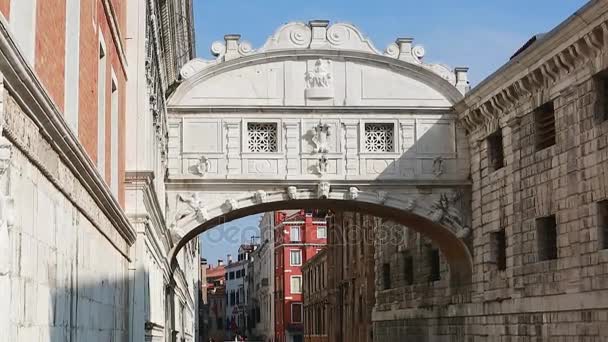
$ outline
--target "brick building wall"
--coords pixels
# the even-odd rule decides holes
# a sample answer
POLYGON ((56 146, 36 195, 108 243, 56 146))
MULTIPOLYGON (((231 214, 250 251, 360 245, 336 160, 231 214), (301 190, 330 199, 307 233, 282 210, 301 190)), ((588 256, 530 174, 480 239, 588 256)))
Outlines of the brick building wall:
POLYGON ((327 249, 323 249, 302 266, 303 284, 304 322, 304 342, 325 342, 329 341, 328 334, 328 322, 330 318, 328 315, 329 303, 328 270, 327 249))

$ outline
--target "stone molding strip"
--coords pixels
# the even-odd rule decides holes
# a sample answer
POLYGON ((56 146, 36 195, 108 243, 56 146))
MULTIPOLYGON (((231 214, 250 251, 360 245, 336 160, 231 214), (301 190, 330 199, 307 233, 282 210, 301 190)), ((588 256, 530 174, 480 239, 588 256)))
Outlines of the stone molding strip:
MULTIPOLYGON (((12 100, 22 112, 11 111, 7 108, 1 121, 6 134, 16 146, 42 170, 59 190, 63 192, 74 205, 113 243, 117 246, 117 232, 130 247, 135 241, 135 232, 122 209, 74 134, 69 127, 61 113, 19 51, 13 38, 8 30, 8 25, 4 19, 0 17, 0 71, 9 94, 4 93, 5 101, 12 100), (43 145, 36 145, 34 139, 38 140, 43 145), (61 173, 56 173, 62 168, 68 169, 61 173)), ((122 253, 128 255, 124 247, 120 249, 122 253)))
POLYGON ((606 15, 608 11, 608 5, 606 1, 594 0, 585 5, 569 18, 511 60, 469 92, 465 98, 454 106, 459 113, 459 120, 470 133, 476 133, 481 135, 491 133, 497 129, 500 115, 506 113, 522 99, 529 97, 541 89, 556 83, 572 72, 578 66, 587 64, 604 48, 608 47, 608 27, 606 15))
POLYGON ((123 71, 125 79, 129 78, 128 77, 127 72, 127 61, 125 51, 124 44, 118 23, 113 3, 109 0, 104 0, 103 3, 106 18, 109 18, 109 25, 115 46, 119 56, 121 67, 123 71))

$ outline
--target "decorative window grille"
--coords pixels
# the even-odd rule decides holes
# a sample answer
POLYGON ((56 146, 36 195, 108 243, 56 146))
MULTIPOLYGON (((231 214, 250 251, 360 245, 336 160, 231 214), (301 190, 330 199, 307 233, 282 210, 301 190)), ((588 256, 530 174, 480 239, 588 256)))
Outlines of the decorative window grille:
POLYGON ((365 150, 368 152, 394 152, 394 124, 390 123, 365 123, 365 150))
POLYGON ((276 123, 247 123, 248 139, 248 147, 250 152, 278 152, 278 131, 276 123))

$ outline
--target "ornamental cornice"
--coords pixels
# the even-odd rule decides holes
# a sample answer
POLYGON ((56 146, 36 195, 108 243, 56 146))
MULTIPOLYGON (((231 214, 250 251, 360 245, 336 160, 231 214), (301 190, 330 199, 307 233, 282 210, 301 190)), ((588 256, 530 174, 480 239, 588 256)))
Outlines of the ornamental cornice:
POLYGON ((439 76, 457 88, 463 95, 468 89, 467 68, 461 67, 453 69, 443 64, 431 64, 423 62, 426 51, 423 46, 413 44, 414 38, 398 38, 383 51, 378 50, 370 40, 355 26, 347 23, 337 23, 331 24, 326 20, 312 20, 307 24, 300 22, 291 22, 279 27, 260 48, 254 49, 249 42, 241 40, 241 34, 229 34, 224 36, 224 42, 217 41, 212 44, 211 51, 216 58, 212 60, 195 59, 187 63, 181 70, 182 79, 188 79, 208 68, 229 61, 253 55, 263 55, 279 51, 295 51, 298 56, 304 51, 348 51, 357 52, 399 60, 421 67, 439 76))
POLYGON ((498 121, 501 116, 505 115, 523 99, 528 98, 542 89, 550 87, 564 79, 574 72, 577 67, 589 63, 608 46, 608 23, 604 15, 608 10, 608 3, 601 1, 592 1, 568 19, 511 60, 469 92, 464 99, 454 106, 459 115, 459 120, 468 132, 482 135, 489 134, 498 128, 498 121))

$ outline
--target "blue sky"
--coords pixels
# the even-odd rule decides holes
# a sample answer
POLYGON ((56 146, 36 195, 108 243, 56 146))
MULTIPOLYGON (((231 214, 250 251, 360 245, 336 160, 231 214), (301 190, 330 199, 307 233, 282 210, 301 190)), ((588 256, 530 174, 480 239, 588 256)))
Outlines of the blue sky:
MULTIPOLYGON (((586 2, 582 0, 513 0, 505 1, 483 0, 428 0, 424 1, 394 0, 363 1, 359 0, 309 0, 305 1, 283 0, 194 0, 197 56, 205 58, 212 58, 209 51, 212 41, 223 40, 224 34, 238 33, 255 47, 259 47, 280 25, 293 20, 307 22, 311 19, 327 19, 333 22, 348 22, 358 27, 370 38, 378 49, 382 50, 398 37, 414 37, 416 43, 424 46, 426 51, 425 61, 442 63, 452 66, 470 66, 470 80, 474 86, 507 61, 510 56, 534 34, 548 31, 572 14, 586 2)), ((224 241, 211 244, 208 237, 203 236, 203 255, 212 261, 230 252, 235 253, 238 243, 224 241)), ((232 224, 250 227, 258 225, 259 217, 251 217, 232 224)))

